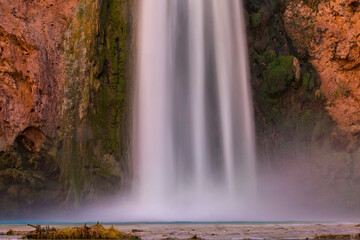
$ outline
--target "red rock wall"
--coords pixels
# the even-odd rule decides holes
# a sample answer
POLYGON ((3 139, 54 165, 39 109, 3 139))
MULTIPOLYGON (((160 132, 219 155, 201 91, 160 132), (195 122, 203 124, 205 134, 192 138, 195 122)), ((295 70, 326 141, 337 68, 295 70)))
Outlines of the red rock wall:
POLYGON ((64 76, 62 58, 62 36, 71 16, 72 12, 78 1, 74 0, 64 0, 60 1, 50 0, 0 0, 0 108, 0 152, 10 148, 17 136, 21 135, 32 145, 40 145, 45 135, 53 139, 56 135, 56 129, 58 125, 59 109, 62 94, 61 89, 64 76))
POLYGON ((285 26, 288 36, 291 38, 298 53, 302 53, 315 67, 319 75, 321 82, 321 94, 326 98, 327 104, 326 108, 330 115, 337 122, 339 128, 350 136, 354 140, 358 139, 360 135, 360 1, 356 0, 344 1, 340 0, 321 1, 317 9, 312 9, 302 2, 290 2, 287 7, 284 17, 285 26))

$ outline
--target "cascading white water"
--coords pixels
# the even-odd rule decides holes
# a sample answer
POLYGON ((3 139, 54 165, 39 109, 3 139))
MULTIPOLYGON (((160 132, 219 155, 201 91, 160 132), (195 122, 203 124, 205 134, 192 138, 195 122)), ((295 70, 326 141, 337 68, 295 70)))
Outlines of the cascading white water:
POLYGON ((241 209, 246 200, 252 199, 256 183, 253 114, 248 73, 248 58, 245 26, 241 0, 140 0, 138 31, 138 78, 135 97, 134 135, 136 135, 134 144, 135 172, 134 196, 139 210, 139 220, 227 220, 236 219, 237 209, 241 209))

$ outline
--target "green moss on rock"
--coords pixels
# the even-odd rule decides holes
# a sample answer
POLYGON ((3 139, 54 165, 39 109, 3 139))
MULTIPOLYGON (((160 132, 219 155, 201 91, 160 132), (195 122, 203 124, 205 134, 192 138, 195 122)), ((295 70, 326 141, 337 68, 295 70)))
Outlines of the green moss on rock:
MULTIPOLYGON (((250 17, 259 12, 271 12, 270 18, 263 16, 257 28, 252 27, 252 19, 248 19, 249 45, 256 124, 259 167, 262 171, 276 175, 290 174, 300 182, 307 191, 317 194, 311 198, 311 205, 316 201, 318 209, 327 210, 323 207, 332 202, 352 213, 360 201, 359 192, 353 189, 359 189, 359 184, 358 143, 354 142, 341 132, 328 114, 326 108, 326 104, 320 90, 320 80, 315 68, 308 61, 307 47, 314 34, 312 14, 307 20, 297 16, 298 7, 298 1, 246 0, 246 8, 250 17), (293 6, 292 11, 293 20, 291 25, 284 26, 283 18, 286 5, 293 6), (287 37, 293 34, 297 34, 299 30, 305 31, 305 38, 287 37), (300 63, 293 62, 293 55, 300 63), (290 30, 285 32, 285 27, 290 30)), ((333 92, 333 100, 351 94, 346 88, 340 86, 333 92)), ((314 11, 310 13, 315 15, 319 4, 325 1, 304 1, 314 11)), ((298 192, 293 192, 295 196, 298 192)))
POLYGON ((256 12, 258 13, 254 13, 251 17, 251 19, 252 27, 256 28, 260 26, 261 22, 261 16, 262 18, 261 12, 256 12))
POLYGON ((61 139, 57 156, 58 160, 61 164, 63 184, 68 191, 68 201, 78 203, 82 201, 93 201, 99 196, 116 192, 124 188, 126 179, 131 177, 130 140, 131 126, 130 122, 131 114, 130 103, 131 85, 130 76, 132 21, 132 1, 126 0, 82 0, 78 7, 76 14, 65 36, 64 45, 67 74, 64 86, 63 119, 60 133, 61 139))
POLYGON ((49 155, 49 150, 46 146, 52 145, 51 140, 45 140, 44 146, 37 152, 31 152, 22 146, 22 142, 16 139, 14 145, 8 153, 0 152, 0 196, 1 194, 0 203, 1 218, 17 217, 20 213, 22 217, 26 217, 40 205, 44 207, 53 204, 59 204, 62 199, 62 194, 59 182, 60 175, 59 166, 55 161, 53 157, 49 155))
POLYGON ((290 85, 294 78, 293 65, 293 56, 279 56, 269 63, 264 73, 264 86, 266 94, 273 95, 278 94, 284 91, 290 85))

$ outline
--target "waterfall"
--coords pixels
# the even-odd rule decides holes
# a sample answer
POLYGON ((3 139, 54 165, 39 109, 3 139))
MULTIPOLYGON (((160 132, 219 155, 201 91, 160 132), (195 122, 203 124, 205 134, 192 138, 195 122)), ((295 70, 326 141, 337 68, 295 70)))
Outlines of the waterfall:
POLYGON ((250 201, 255 194, 256 178, 255 146, 252 102, 248 71, 248 56, 242 0, 139 0, 139 7, 137 69, 137 77, 135 97, 134 136, 134 146, 135 176, 134 191, 143 220, 178 219, 206 220, 231 219, 235 218, 235 209, 241 209, 246 201, 250 201))

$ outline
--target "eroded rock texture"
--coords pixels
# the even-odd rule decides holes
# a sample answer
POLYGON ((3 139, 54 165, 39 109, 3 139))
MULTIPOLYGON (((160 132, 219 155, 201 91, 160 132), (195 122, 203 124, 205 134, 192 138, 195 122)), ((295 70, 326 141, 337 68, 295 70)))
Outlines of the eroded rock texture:
MULTIPOLYGON (((56 1, 52 0, 44 1, 9 1, 1 0, 0 5, 1 10, 0 15, 0 109, 1 123, 0 134, 0 151, 4 151, 13 145, 15 138, 28 128, 36 128, 39 134, 52 138, 56 137, 56 128, 58 124, 58 117, 61 94, 61 89, 64 78, 61 52, 62 44, 62 36, 77 0, 56 1)), ((39 139, 33 144, 40 145, 39 139)), ((31 134, 21 134, 26 136, 31 134)))
POLYGON ((330 115, 336 122, 341 130, 350 135, 353 140, 359 138, 360 134, 360 1, 356 0, 331 0, 329 1, 321 1, 315 9, 310 7, 302 2, 295 1, 288 4, 284 17, 286 32, 293 42, 296 51, 302 56, 308 59, 315 67, 319 75, 321 82, 321 94, 326 98, 327 102, 326 108, 330 115))
POLYGON ((100 197, 110 194, 114 195, 124 188, 131 172, 130 143, 131 95, 131 76, 132 14, 135 1, 125 0, 18 0, 14 1, 0 0, 0 176, 0 218, 13 213, 36 212, 36 206, 56 205, 71 208, 81 203, 95 201, 100 197))
POLYGON ((274 185, 278 187, 281 196, 285 196, 288 202, 297 202, 296 206, 305 205, 326 214, 332 211, 346 212, 351 215, 360 212, 360 177, 360 152, 359 135, 357 129, 359 125, 359 91, 356 85, 359 84, 358 63, 358 44, 357 37, 359 29, 357 20, 359 13, 357 1, 311 0, 278 1, 274 0, 247 0, 246 5, 248 20, 249 43, 256 122, 259 170, 265 180, 261 185, 262 190, 273 196, 274 185))
POLYGON ((78 0, 57 1, 53 0, 16 0, 12 1, 0 0, 0 137, 0 198, 1 218, 6 212, 21 211, 22 207, 38 205, 43 203, 58 202, 56 198, 59 187, 58 183, 60 175, 59 165, 55 162, 55 158, 51 152, 57 135, 57 129, 59 125, 61 100, 62 96, 62 86, 64 81, 62 53, 62 37, 78 0))

